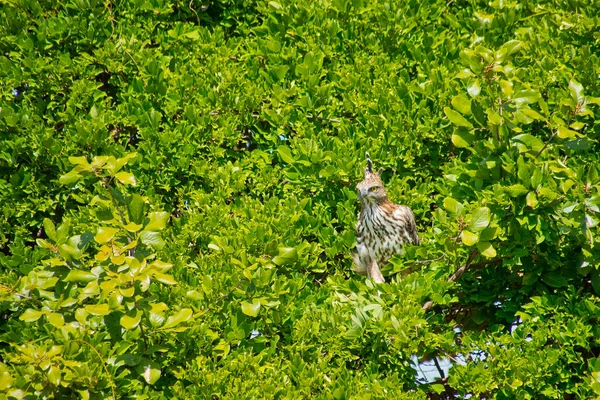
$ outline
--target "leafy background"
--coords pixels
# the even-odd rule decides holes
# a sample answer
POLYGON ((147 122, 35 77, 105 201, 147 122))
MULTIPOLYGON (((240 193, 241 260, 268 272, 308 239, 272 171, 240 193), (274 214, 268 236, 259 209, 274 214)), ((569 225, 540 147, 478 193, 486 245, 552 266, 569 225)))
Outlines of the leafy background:
POLYGON ((344 1, 265 1, 72 0, 61 2, 4 1, 0 13, 0 269, 0 397, 5 398, 470 398, 576 399, 600 396, 600 290, 598 216, 600 203, 598 166, 600 50, 599 1, 344 1), (388 283, 376 287, 350 271, 358 205, 353 187, 361 178, 366 150, 383 171, 390 198, 415 210, 423 243, 394 258, 384 270, 388 283))

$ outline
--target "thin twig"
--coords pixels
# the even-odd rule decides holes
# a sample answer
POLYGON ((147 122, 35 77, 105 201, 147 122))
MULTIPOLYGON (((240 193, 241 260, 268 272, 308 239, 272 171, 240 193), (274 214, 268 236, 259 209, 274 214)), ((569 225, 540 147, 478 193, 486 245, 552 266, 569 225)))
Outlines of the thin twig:
POLYGON ((442 254, 442 255, 434 259, 420 260, 415 260, 414 263, 421 264, 425 264, 430 263, 441 260, 442 259, 446 257, 446 254, 442 254))
MULTIPOLYGON (((102 181, 105 187, 108 191, 111 197, 111 199, 120 216, 122 224, 125 225, 127 224, 125 219, 124 214, 116 200, 116 199, 113 192, 112 187, 110 184, 110 180, 108 180, 104 177, 103 176, 102 181)), ((129 257, 133 257, 134 253, 134 249, 129 249, 128 251, 128 255, 129 257)), ((130 235, 126 235, 128 243, 132 243, 132 239, 128 236, 130 235)))
MULTIPOLYGON (((470 254, 467 260, 464 265, 459 268, 452 276, 447 279, 447 282, 454 282, 460 278, 466 270, 471 264, 470 264, 473 259, 478 253, 478 252, 475 248, 470 254)), ((426 302, 422 307, 423 310, 426 311, 434 305, 433 301, 429 300, 431 301, 426 302)))
POLYGON ((333 122, 337 123, 341 122, 341 120, 336 118, 328 118, 322 117, 316 116, 318 117, 314 117, 311 115, 306 115, 307 120, 308 119, 312 119, 314 118, 317 120, 322 121, 333 122))
POLYGON ((543 147, 538 153, 535 157, 536 158, 538 158, 542 153, 548 146, 552 140, 558 133, 558 129, 556 129, 545 143, 543 147))
POLYGON ((75 339, 75 341, 78 341, 83 343, 89 346, 96 354, 100 360, 103 366, 108 379, 111 386, 113 397, 114 400, 116 400, 115 384, 114 383, 112 377, 109 372, 105 362, 101 355, 95 348, 95 347, 86 341, 81 339, 75 339))
POLYGON ((245 278, 240 278, 239 282, 227 293, 222 296, 215 301, 215 304, 217 304, 233 293, 235 290, 239 288, 239 287, 242 283, 244 279, 245 278))

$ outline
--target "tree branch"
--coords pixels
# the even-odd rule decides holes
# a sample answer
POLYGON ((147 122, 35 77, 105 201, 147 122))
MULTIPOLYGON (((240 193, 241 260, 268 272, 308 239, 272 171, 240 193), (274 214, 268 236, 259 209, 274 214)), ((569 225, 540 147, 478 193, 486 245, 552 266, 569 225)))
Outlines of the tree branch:
MULTIPOLYGON (((471 262, 478 253, 478 252, 475 248, 470 254, 467 260, 464 265, 459 268, 452 276, 447 279, 447 282, 454 282, 460 278, 466 270, 471 264, 471 262)), ((434 305, 433 301, 429 300, 431 301, 426 302, 422 307, 423 310, 426 311, 434 305)))

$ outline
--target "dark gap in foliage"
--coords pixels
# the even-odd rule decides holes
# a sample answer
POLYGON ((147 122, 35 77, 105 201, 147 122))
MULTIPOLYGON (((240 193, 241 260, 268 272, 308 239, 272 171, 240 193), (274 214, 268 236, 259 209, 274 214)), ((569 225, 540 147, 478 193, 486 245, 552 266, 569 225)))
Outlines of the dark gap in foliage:
POLYGON ((110 82, 111 76, 111 72, 105 69, 105 70, 98 74, 95 78, 96 82, 103 84, 100 86, 99 90, 105 92, 108 97, 112 99, 113 107, 119 104, 118 92, 118 88, 110 82))

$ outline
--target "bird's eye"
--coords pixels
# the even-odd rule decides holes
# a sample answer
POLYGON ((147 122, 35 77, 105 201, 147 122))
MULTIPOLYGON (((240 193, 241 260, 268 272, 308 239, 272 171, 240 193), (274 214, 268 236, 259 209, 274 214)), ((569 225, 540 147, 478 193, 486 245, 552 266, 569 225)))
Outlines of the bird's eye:
POLYGON ((375 187, 371 187, 370 190, 372 192, 378 192, 376 191, 380 188, 377 186, 373 186, 375 187))

